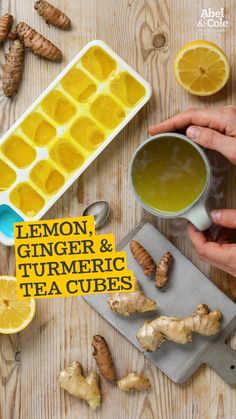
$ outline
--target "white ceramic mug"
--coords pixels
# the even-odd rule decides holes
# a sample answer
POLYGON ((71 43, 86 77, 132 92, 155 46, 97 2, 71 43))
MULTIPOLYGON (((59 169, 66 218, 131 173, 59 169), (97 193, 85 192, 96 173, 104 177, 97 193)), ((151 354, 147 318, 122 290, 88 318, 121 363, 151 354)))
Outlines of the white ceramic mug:
POLYGON ((211 174, 211 169, 210 164, 204 151, 195 143, 182 134, 172 133, 162 133, 154 136, 150 138, 138 147, 133 156, 130 166, 130 176, 133 190, 136 198, 143 208, 153 215, 158 216, 164 218, 184 218, 189 220, 198 230, 203 231, 210 227, 212 222, 208 215, 206 208, 206 200, 207 200, 210 188, 212 175, 211 174), (207 174, 205 186, 203 190, 196 200, 189 206, 180 211, 171 213, 163 212, 156 210, 148 205, 141 199, 136 190, 133 181, 133 166, 137 156, 140 150, 145 147, 147 143, 154 141, 159 141, 157 139, 173 137, 189 143, 196 149, 201 156, 205 164, 207 174))

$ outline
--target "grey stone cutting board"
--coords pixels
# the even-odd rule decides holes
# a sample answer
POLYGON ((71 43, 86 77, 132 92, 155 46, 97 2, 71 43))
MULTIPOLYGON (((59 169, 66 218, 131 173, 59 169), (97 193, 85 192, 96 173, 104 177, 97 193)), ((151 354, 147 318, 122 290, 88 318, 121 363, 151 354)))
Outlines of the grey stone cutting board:
POLYGON ((180 318, 191 314, 201 302, 209 305, 210 309, 220 309, 223 314, 222 328, 219 334, 210 338, 194 334, 193 343, 186 345, 179 345, 168 341, 158 350, 151 353, 145 352, 145 356, 149 359, 163 372, 176 383, 182 383, 189 379, 199 366, 204 363, 209 365, 229 384, 236 384, 236 353, 224 342, 236 327, 236 305, 222 292, 202 273, 169 241, 153 226, 148 223, 141 223, 132 230, 120 244, 118 250, 124 249, 127 254, 128 268, 133 270, 145 293, 157 302, 158 308, 156 312, 133 315, 129 317, 122 317, 112 312, 107 303, 108 294, 86 296, 85 300, 126 338, 140 350, 139 344, 136 338, 136 332, 143 324, 146 319, 151 319, 163 315, 175 316, 180 318), (144 276, 142 270, 134 259, 129 248, 130 239, 138 240, 149 252, 157 263, 165 252, 170 251, 174 257, 174 261, 170 276, 170 280, 164 291, 158 290, 152 285, 152 280, 144 276))

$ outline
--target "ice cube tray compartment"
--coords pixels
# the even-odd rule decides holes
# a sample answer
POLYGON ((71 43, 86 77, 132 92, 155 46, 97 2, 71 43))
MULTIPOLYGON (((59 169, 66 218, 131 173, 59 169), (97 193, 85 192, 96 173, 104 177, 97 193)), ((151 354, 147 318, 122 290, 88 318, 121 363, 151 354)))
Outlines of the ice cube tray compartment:
POLYGON ((99 81, 103 81, 107 79, 110 74, 117 68, 117 61, 108 54, 104 49, 99 46, 94 46, 87 51, 81 58, 81 63, 84 68, 99 81))
POLYGON ((6 158, 10 161, 19 169, 23 169, 30 165, 35 159, 36 157, 36 152, 34 148, 18 135, 14 134, 14 135, 9 136, 9 138, 2 144, 1 149, 2 152, 6 158))
POLYGON ((20 128, 23 134, 31 141, 36 145, 34 146, 42 147, 46 146, 52 139, 56 137, 57 133, 56 129, 44 116, 37 112, 32 112, 29 116, 25 118, 25 119, 21 125, 20 128))
POLYGON ((31 180, 38 188, 42 190, 42 192, 48 195, 55 193, 63 186, 65 181, 65 177, 47 160, 40 160, 32 169, 29 175, 31 180))
POLYGON ((16 178, 16 172, 8 165, 1 159, 0 160, 0 175, 1 173, 0 180, 0 192, 6 191, 6 190, 10 188, 11 185, 15 182, 16 178))
POLYGON ((102 41, 93 41, 86 45, 83 49, 19 119, 0 140, 0 242, 9 245, 13 245, 13 230, 14 222, 21 220, 39 220, 57 200, 133 117, 149 99, 151 92, 149 84, 102 41))
POLYGON ((17 214, 10 206, 3 204, 4 205, 0 205, 0 234, 7 238, 8 237, 9 239, 13 239, 14 235, 14 223, 24 221, 24 219, 17 214))
POLYGON ((44 207, 45 201, 29 183, 25 182, 20 182, 22 183, 17 184, 15 188, 11 191, 10 196, 10 202, 19 210, 28 217, 33 217, 44 207))
POLYGON ((77 101, 82 103, 87 101, 93 93, 95 93, 97 89, 97 86, 91 78, 79 68, 76 67, 71 69, 63 79, 62 78, 61 84, 64 90, 69 94, 77 101))

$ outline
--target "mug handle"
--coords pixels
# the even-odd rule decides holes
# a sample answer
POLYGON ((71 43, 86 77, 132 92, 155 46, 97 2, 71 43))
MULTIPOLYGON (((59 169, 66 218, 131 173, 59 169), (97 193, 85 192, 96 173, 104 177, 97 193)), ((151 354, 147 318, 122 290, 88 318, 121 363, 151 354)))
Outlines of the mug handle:
POLYGON ((204 200, 203 202, 201 202, 193 208, 183 215, 183 217, 190 221, 199 231, 203 231, 207 229, 212 225, 212 221, 208 215, 205 204, 204 200))

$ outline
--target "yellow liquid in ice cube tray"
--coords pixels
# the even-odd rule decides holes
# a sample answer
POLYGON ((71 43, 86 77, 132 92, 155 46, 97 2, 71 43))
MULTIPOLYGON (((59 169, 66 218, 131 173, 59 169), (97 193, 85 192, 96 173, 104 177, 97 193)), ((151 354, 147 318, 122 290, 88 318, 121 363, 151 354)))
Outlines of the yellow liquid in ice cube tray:
POLYGON ((8 205, 23 219, 29 219, 42 216, 67 188, 92 161, 99 153, 148 100, 150 95, 149 85, 111 50, 108 46, 101 41, 94 41, 86 46, 31 107, 16 123, 3 138, 0 143, 0 196, 4 192, 0 207, 0 241, 1 239, 1 204, 8 205))

